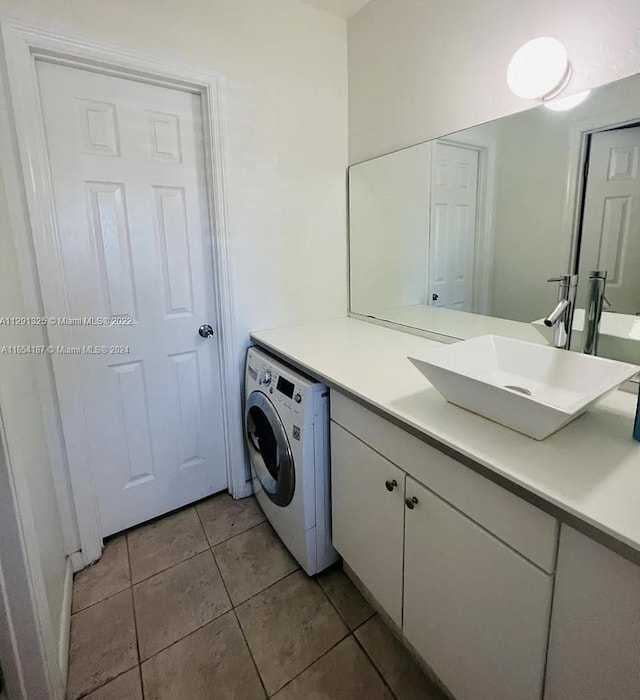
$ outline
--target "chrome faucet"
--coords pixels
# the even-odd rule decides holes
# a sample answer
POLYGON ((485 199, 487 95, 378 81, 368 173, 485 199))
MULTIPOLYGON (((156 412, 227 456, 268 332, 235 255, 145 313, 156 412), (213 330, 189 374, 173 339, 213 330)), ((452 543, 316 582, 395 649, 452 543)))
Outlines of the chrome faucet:
POLYGON ((607 276, 607 270, 593 270, 589 272, 587 289, 583 335, 583 353, 597 356, 599 336, 599 328, 602 314, 605 304, 608 305, 605 295, 607 276))
POLYGON ((578 279, 578 274, 570 274, 548 279, 547 282, 559 282, 558 295, 558 301, 557 305, 550 315, 544 319, 544 324, 548 327, 554 327, 553 345, 557 348, 570 349, 573 319, 575 309, 578 279))

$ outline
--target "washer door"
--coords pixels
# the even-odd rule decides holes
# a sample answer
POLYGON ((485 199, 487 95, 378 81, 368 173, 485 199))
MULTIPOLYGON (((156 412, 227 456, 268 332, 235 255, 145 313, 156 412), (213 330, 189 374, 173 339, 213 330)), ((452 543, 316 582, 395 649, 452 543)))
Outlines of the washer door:
POLYGON ((282 422, 272 402, 261 391, 254 391, 248 398, 245 413, 245 428, 250 460, 264 491, 273 503, 283 507, 288 505, 293 498, 295 489, 295 472, 292 451, 282 422))

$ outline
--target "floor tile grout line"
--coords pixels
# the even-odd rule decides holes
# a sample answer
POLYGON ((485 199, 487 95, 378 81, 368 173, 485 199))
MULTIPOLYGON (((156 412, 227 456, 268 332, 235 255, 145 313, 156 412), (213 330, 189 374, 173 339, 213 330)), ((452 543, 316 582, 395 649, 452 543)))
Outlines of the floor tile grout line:
MULTIPOLYGON (((214 551, 215 547, 221 545, 230 541, 241 535, 243 535, 256 528, 267 523, 274 534, 273 526, 268 521, 266 516, 261 522, 251 526, 243 531, 236 533, 230 537, 214 545, 210 546, 210 549, 228 595, 234 610, 241 605, 242 605, 261 593, 267 590, 297 571, 301 569, 300 565, 296 562, 296 567, 293 571, 289 572, 259 591, 253 594, 248 598, 235 604, 228 589, 214 551)), ((196 507, 196 511, 206 535, 206 531, 200 515, 196 507)))
POLYGON ((326 650, 302 669, 292 678, 279 688, 271 695, 267 695, 268 698, 272 698, 298 678, 332 651, 351 636, 354 636, 352 632, 347 627, 347 632, 326 650))
MULTIPOLYGON (((234 610, 240 607, 284 580, 285 579, 302 570, 298 564, 295 569, 282 576, 278 579, 259 591, 253 594, 249 597, 241 601, 236 604, 232 601, 232 605, 234 610)), ((215 553, 214 558, 215 560, 215 553)))
MULTIPOLYGON (((129 573, 129 583, 117 590, 71 613, 75 615, 91 608, 101 603, 130 588, 132 588, 158 575, 166 572, 178 565, 190 560, 208 550, 213 550, 216 546, 228 542, 236 537, 249 531, 267 522, 266 519, 221 541, 213 545, 209 544, 209 539, 207 538, 207 547, 201 551, 191 555, 186 558, 176 562, 138 581, 133 581, 131 570, 131 560, 128 543, 128 533, 139 528, 137 526, 128 531, 117 534, 123 536, 125 540, 127 551, 127 558, 129 573)), ((197 514, 206 536, 206 531, 199 514, 196 509, 197 514)))
POLYGON ((143 684, 142 673, 142 665, 143 664, 139 663, 137 668, 138 674, 138 680, 140 689, 141 699, 142 700, 146 700, 145 693, 145 689, 143 684))
POLYGON ((176 562, 157 572, 136 582, 131 581, 128 585, 117 591, 111 593, 97 601, 83 608, 72 613, 72 615, 75 615, 91 608, 121 593, 130 588, 134 588, 139 585, 158 575, 165 573, 177 566, 186 562, 212 549, 209 546, 201 551, 191 555, 186 558, 176 562))
MULTIPOLYGON (((236 609, 240 606, 281 582, 288 577, 302 570, 299 567, 278 580, 250 598, 244 601, 237 606, 233 606, 213 619, 193 630, 152 655, 143 662, 140 662, 140 666, 183 640, 199 631, 204 627, 219 619, 225 614, 233 612, 237 622, 262 686, 265 692, 265 697, 270 699, 274 695, 269 695, 264 684, 260 671, 241 623, 237 615, 236 609)), ((282 687, 276 690, 274 694, 278 692, 310 667, 328 653, 339 644, 353 634, 345 622, 345 632, 342 637, 316 659, 311 662, 300 671, 282 687)), ((228 596, 231 601, 227 588, 214 556, 214 561, 219 572, 224 586, 228 596)))
POLYGON ((181 642, 210 624, 217 621, 226 614, 233 612, 233 608, 229 608, 207 622, 199 626, 188 633, 159 650, 155 652, 150 656, 139 663, 140 667, 177 644, 181 642))
MULTIPOLYGON (((344 623, 346 633, 329 648, 316 659, 311 662, 300 671, 292 678, 270 695, 267 692, 267 697, 271 698, 308 669, 314 664, 322 658, 340 643, 349 637, 352 633, 349 627, 336 610, 339 620, 344 623)), ((242 605, 249 600, 279 583, 289 576, 290 576, 302 570, 299 566, 295 571, 282 578, 278 581, 264 589, 239 605, 242 605)), ((322 588, 317 579, 313 577, 309 577, 310 580, 318 586, 327 599, 332 608, 335 608, 322 588)), ((242 625, 238 617, 238 621, 242 630, 242 625)), ((251 649, 247 640, 247 644, 252 654, 251 649)), ((234 612, 236 612, 236 608, 234 608, 234 612)))
MULTIPOLYGON (((140 655, 140 664, 141 666, 159 654, 165 651, 179 642, 185 639, 215 621, 220 619, 224 615, 233 611, 233 605, 225 586, 221 574, 220 575, 221 581, 225 590, 229 603, 229 608, 223 610, 207 621, 199 625, 182 636, 163 647, 144 659, 140 655)), ((211 555, 217 570, 219 571, 215 558, 210 550, 204 550, 211 555)), ((189 559, 195 558, 194 556, 189 559)), ((204 552, 199 553, 203 554, 204 552)))
MULTIPOLYGON (((128 668, 104 683, 97 687, 84 693, 76 698, 76 700, 83 700, 93 693, 103 688, 107 685, 121 678, 121 677, 135 669, 139 669, 140 665, 139 663, 135 665, 128 668)), ((65 694, 65 700, 67 697, 65 694)))
MULTIPOLYGON (((399 700, 397 696, 379 669, 374 661, 360 642, 355 633, 358 630, 371 620, 376 614, 375 609, 371 608, 371 613, 367 618, 352 629, 351 627, 332 600, 318 580, 319 585, 329 602, 343 621, 350 634, 354 639, 357 645, 363 652, 377 674, 391 693, 393 697, 399 700)), ((346 577, 342 568, 335 567, 346 577)))
POLYGON ((133 579, 131 586, 135 587, 158 575, 166 572, 175 567, 188 561, 209 550, 211 548, 207 546, 202 550, 190 555, 185 558, 178 561, 144 578, 134 582, 133 579))
MULTIPOLYGON (((379 677, 382 681, 384 685, 389 691, 392 697, 397 700, 401 700, 385 677, 372 657, 367 651, 363 644, 360 641, 355 633, 355 629, 352 634, 356 643, 362 651, 379 677)), ((373 618, 370 618, 357 628, 358 630, 373 618)))
MULTIPOLYGON (((388 628, 386 623, 374 609, 374 614, 351 631, 356 641, 372 664, 380 677, 382 678, 385 684, 389 689, 396 700, 402 700, 393 689, 381 670, 379 669, 377 664, 362 642, 361 642, 356 634, 357 631, 361 629, 375 617, 378 617, 382 625, 388 628)), ((410 659, 424 675, 428 682, 435 687, 438 692, 441 692, 423 670, 409 654, 410 659)), ((398 640, 407 654, 408 652, 400 640, 398 640)))
MULTIPOLYGON (((205 536, 209 544, 209 548, 213 549, 213 548, 226 543, 238 536, 244 534, 249 531, 258 527, 269 521, 265 518, 259 522, 252 525, 243 530, 236 532, 232 535, 212 544, 211 543, 204 527, 204 525, 201 520, 202 526, 205 532, 205 536)), ((199 518, 200 516, 199 512, 198 514, 199 518)))
POLYGON ((194 508, 198 517, 201 526, 203 530, 207 546, 203 549, 191 555, 137 581, 133 581, 133 577, 131 577, 131 586, 136 586, 150 579, 157 575, 165 572, 177 565, 185 562, 208 550, 213 550, 218 544, 222 544, 228 542, 236 537, 245 533, 267 522, 266 519, 257 524, 250 527, 240 532, 236 533, 230 537, 214 545, 211 545, 207 536, 198 511, 194 508))
MULTIPOLYGON (((318 578, 316 579, 320 587, 327 599, 351 633, 355 632, 355 630, 360 628, 364 624, 370 620, 376 613, 375 609, 371 608, 371 614, 356 626, 352 628, 344 615, 340 611, 320 582, 318 578)), ((346 576, 341 568, 335 568, 343 573, 342 574, 346 576)), ((321 576, 324 572, 320 572, 321 576)))
POLYGON ((212 499, 217 497, 221 494, 215 494, 193 504, 189 504, 181 508, 126 530, 116 534, 112 537, 123 536, 126 538, 129 563, 131 585, 134 586, 147 580, 152 577, 169 569, 176 565, 194 557, 201 553, 207 549, 212 549, 219 544, 222 544, 254 528, 267 522, 266 517, 260 522, 232 535, 217 543, 212 545, 209 539, 197 506, 202 503, 206 503, 208 499, 212 499), (196 514, 198 521, 203 533, 206 546, 204 549, 189 556, 137 581, 133 581, 133 572, 131 566, 129 547, 129 535, 151 523, 156 523, 160 522, 165 518, 181 512, 185 512, 192 508, 196 514))
POLYGON ((136 637, 136 646, 138 661, 138 671, 141 694, 143 700, 145 699, 145 692, 142 679, 140 644, 136 611, 134 592, 132 576, 131 557, 129 546, 129 538, 127 533, 126 541, 128 564, 131 583, 131 597, 133 613, 135 637, 136 637))
POLYGON ((108 600, 118 595, 131 588, 132 588, 132 584, 130 583, 124 587, 116 591, 110 593, 104 597, 82 608, 71 613, 72 617, 92 608, 99 604, 108 600))
MULTIPOLYGON (((264 692, 264 697, 267 698, 269 697, 261 675, 256 662, 254 656, 236 612, 233 602, 220 568, 217 561, 212 546, 210 550, 215 566, 218 572, 232 609, 230 610, 233 614, 245 644, 262 688, 264 692)), ((204 526, 200 515, 198 512, 198 516, 204 529, 204 526)))
POLYGON ((264 693, 264 698, 269 698, 271 697, 267 691, 264 680, 261 673, 246 635, 236 611, 233 607, 231 611, 235 618, 252 662, 264 693))

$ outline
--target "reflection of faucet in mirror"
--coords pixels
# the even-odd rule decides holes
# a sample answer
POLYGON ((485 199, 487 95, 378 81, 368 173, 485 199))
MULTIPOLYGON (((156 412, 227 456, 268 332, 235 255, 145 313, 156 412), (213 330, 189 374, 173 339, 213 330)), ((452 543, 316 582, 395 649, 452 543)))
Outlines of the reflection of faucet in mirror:
POLYGON ((553 345, 557 348, 569 349, 570 345, 577 290, 578 278, 578 274, 573 274, 547 279, 548 282, 559 282, 558 297, 558 303, 554 310, 544 320, 544 324, 548 327, 554 327, 553 345))
POLYGON ((585 314, 583 336, 583 352, 586 354, 597 355, 599 335, 599 328, 604 305, 609 306, 605 296, 605 292, 607 277, 607 271, 595 270, 589 271, 585 309, 585 314))

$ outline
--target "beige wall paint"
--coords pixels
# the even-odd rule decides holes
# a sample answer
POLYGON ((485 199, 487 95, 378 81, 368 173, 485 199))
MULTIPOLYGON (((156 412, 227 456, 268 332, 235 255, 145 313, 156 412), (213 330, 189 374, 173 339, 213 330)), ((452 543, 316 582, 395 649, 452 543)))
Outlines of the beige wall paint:
POLYGON ((573 92, 640 72, 640 3, 636 0, 540 0, 534 3, 499 0, 440 2, 433 0, 372 0, 360 12, 349 20, 349 144, 352 163, 528 108, 534 103, 514 97, 507 88, 505 77, 507 65, 514 51, 528 39, 541 35, 555 36, 566 45, 574 68, 574 76, 569 89, 573 92))

